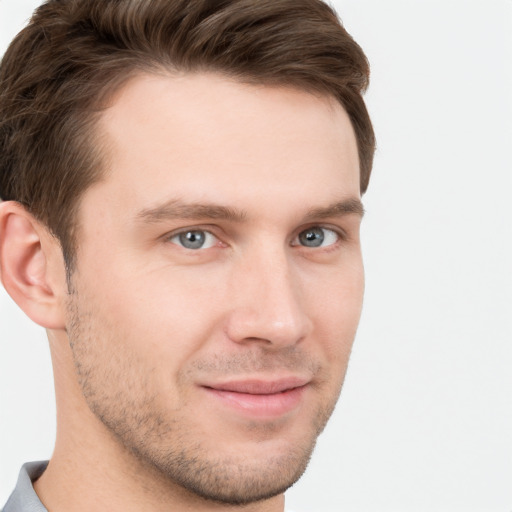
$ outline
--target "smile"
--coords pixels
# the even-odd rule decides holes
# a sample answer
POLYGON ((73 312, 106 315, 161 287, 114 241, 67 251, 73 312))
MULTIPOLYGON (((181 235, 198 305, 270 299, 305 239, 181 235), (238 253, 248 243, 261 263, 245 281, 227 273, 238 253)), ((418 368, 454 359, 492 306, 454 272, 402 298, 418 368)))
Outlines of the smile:
POLYGON ((305 379, 293 377, 271 381, 251 380, 242 380, 203 386, 204 390, 214 399, 220 401, 221 405, 229 408, 241 414, 256 418, 276 418, 296 410, 301 404, 309 382, 305 379))

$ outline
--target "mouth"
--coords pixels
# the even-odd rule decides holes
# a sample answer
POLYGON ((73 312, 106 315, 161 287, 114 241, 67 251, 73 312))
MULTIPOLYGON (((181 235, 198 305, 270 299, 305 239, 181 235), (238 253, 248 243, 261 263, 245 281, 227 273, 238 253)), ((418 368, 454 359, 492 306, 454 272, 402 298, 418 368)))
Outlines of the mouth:
POLYGON ((303 396, 309 384, 309 380, 299 377, 289 377, 273 380, 245 379, 205 385, 201 386, 212 399, 218 401, 220 405, 245 416, 250 416, 254 418, 274 418, 287 415, 298 409, 303 401, 303 396))

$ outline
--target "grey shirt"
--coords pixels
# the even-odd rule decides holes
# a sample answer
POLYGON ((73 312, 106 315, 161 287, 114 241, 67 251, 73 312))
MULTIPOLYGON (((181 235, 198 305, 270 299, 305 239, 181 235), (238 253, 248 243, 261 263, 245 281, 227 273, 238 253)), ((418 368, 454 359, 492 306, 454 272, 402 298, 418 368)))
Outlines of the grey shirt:
POLYGON ((4 507, 2 512, 48 512, 39 499, 33 488, 32 482, 38 479, 42 474, 48 465, 48 461, 32 462, 24 464, 20 471, 17 483, 15 488, 4 507))

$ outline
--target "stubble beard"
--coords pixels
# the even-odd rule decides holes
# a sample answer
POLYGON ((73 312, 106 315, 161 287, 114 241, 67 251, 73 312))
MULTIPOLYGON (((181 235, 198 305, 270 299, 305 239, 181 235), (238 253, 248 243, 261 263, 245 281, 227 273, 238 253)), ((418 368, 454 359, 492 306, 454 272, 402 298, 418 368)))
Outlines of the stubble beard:
MULTIPOLYGON (((313 452, 317 437, 321 433, 333 411, 341 388, 342 380, 335 395, 312 415, 309 435, 299 444, 289 447, 287 453, 252 461, 242 454, 238 456, 210 456, 203 440, 207 435, 205 427, 198 428, 183 420, 182 410, 171 416, 159 406, 159 399, 150 382, 152 372, 138 367, 135 359, 111 348, 114 337, 104 334, 114 332, 106 322, 98 322, 97 312, 85 307, 75 290, 69 295, 68 306, 69 321, 68 335, 80 387, 89 408, 142 470, 156 481, 167 483, 171 489, 177 486, 203 500, 230 505, 244 505, 268 499, 281 494, 294 484, 304 473, 313 452), (98 344, 98 336, 103 336, 102 345, 98 344)), ((269 424, 263 429, 269 431, 277 426, 269 424)), ((264 436, 270 432, 259 431, 264 436)))

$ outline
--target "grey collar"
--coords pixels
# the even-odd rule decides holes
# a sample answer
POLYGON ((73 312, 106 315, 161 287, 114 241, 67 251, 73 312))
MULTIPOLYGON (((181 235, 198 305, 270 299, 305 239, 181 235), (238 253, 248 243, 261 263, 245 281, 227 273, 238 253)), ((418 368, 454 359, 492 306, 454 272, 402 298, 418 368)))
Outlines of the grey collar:
POLYGON ((45 470, 49 461, 40 461, 38 462, 32 462, 24 464, 20 471, 16 487, 3 508, 3 512, 48 512, 39 499, 33 488, 32 482, 38 479, 45 470))

